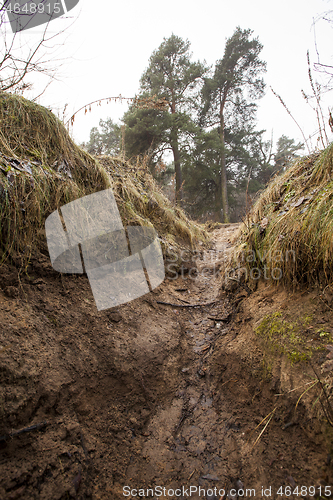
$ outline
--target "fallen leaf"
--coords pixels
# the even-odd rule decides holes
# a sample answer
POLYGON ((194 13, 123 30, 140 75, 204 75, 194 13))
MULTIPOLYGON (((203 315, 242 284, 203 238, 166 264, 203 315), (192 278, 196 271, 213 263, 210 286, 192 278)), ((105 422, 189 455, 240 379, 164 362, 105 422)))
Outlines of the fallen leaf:
POLYGON ((304 202, 305 198, 304 196, 303 196, 299 198, 295 203, 291 204, 292 207, 297 207, 299 206, 304 202))
POLYGON ((294 489, 296 487, 296 483, 293 477, 291 476, 287 476, 286 478, 287 480, 294 489))
POLYGON ((211 474, 207 474, 203 476, 202 475, 202 479, 204 479, 214 481, 218 481, 220 480, 219 477, 216 476, 211 474))

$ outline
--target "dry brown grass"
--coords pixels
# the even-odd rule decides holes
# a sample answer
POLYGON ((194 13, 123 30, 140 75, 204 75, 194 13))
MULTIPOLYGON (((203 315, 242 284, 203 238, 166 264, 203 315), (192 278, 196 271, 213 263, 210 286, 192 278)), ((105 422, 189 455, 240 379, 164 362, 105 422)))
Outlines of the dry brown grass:
POLYGON ((149 173, 144 159, 139 159, 133 164, 118 158, 103 157, 94 158, 74 143, 60 120, 47 109, 18 96, 0 92, 0 210, 1 216, 0 239, 0 263, 10 255, 17 254, 27 260, 32 251, 45 244, 44 225, 46 217, 59 207, 79 197, 112 187, 124 224, 154 225, 164 245, 163 248, 166 254, 170 245, 185 245, 190 247, 200 240, 206 240, 206 233, 202 227, 190 222, 181 210, 173 207, 160 191, 149 173))
POLYGON ((254 269, 271 278, 272 270, 276 280, 295 285, 302 283, 312 284, 320 282, 323 286, 332 283, 333 277, 333 143, 328 148, 297 160, 284 173, 273 180, 259 198, 236 236, 236 248, 228 267, 243 269, 243 274, 249 277, 252 268, 252 278, 254 269))

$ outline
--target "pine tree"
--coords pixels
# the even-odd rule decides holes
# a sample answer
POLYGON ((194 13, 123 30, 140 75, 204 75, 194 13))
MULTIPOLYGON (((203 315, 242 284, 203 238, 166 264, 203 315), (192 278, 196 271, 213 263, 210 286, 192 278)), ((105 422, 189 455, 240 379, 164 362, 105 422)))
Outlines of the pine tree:
POLYGON ((223 221, 228 223, 229 219, 227 182, 226 153, 226 127, 236 114, 244 121, 249 121, 255 117, 256 104, 248 100, 260 98, 264 92, 264 83, 260 75, 265 70, 266 64, 259 59, 259 54, 262 49, 262 45, 257 38, 251 40, 252 30, 241 30, 238 26, 233 35, 227 40, 223 58, 216 63, 213 76, 206 79, 202 91, 203 107, 200 119, 201 124, 207 127, 217 127, 219 136, 219 180, 220 200, 219 211, 223 210, 223 221))
POLYGON ((121 132, 121 128, 118 124, 114 123, 112 119, 110 117, 105 121, 101 119, 99 123, 99 127, 93 127, 90 132, 90 137, 88 142, 82 145, 90 154, 99 155, 112 155, 114 156, 118 154, 120 150, 121 132))
POLYGON ((164 151, 168 149, 172 152, 176 178, 176 201, 180 204, 183 196, 182 179, 182 148, 193 132, 195 127, 191 115, 194 111, 198 85, 206 70, 203 64, 191 61, 190 43, 173 34, 168 39, 164 39, 159 48, 151 55, 148 66, 141 79, 141 95, 149 95, 164 99, 167 106, 167 110, 145 110, 132 108, 124 118, 127 128, 126 143, 130 142, 129 149, 134 152, 133 144, 137 143, 138 149, 142 148, 143 144, 155 150, 164 151))
POLYGON ((278 140, 276 145, 277 149, 274 156, 275 162, 275 167, 277 171, 282 169, 295 158, 297 157, 296 152, 304 148, 304 145, 300 142, 296 144, 294 140, 295 139, 291 139, 284 135, 282 135, 278 140))

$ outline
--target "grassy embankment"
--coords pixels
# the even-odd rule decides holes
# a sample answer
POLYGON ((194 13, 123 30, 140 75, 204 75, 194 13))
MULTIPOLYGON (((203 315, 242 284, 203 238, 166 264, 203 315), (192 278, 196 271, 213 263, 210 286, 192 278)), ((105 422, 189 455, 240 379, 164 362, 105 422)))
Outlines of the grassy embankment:
POLYGON ((61 121, 49 110, 21 97, 5 93, 0 93, 0 203, 1 217, 0 240, 0 263, 12 255, 23 257, 25 261, 34 252, 45 245, 44 223, 48 215, 59 207, 82 196, 112 187, 124 225, 153 225, 158 232, 162 245, 164 255, 177 252, 180 247, 191 248, 199 241, 207 239, 204 228, 191 222, 180 208, 174 208, 155 183, 146 166, 144 159, 138 159, 133 163, 117 158, 106 157, 94 158, 73 142, 61 121))
MULTIPOLYGON (((263 286, 258 289, 257 318, 254 330, 266 354, 274 365, 282 354, 287 357, 291 363, 307 361, 315 355, 322 356, 327 344, 331 346, 333 339, 329 317, 333 308, 333 143, 326 149, 298 159, 284 172, 273 179, 259 197, 236 234, 233 242, 234 248, 225 265, 224 288, 232 292, 237 289, 237 280, 254 290, 260 282, 263 286), (290 301, 281 308, 278 305, 262 318, 260 314, 260 302, 271 287, 280 283, 288 293, 301 291, 305 310, 301 310, 297 304, 297 294, 290 293, 290 301)), ((331 364, 325 363, 325 369, 332 369, 331 364)))
POLYGON ((262 277, 291 286, 320 283, 321 288, 332 286, 333 278, 333 143, 324 150, 296 160, 283 174, 275 177, 260 196, 245 220, 236 236, 236 249, 233 254, 231 267, 242 269, 248 279, 262 277))

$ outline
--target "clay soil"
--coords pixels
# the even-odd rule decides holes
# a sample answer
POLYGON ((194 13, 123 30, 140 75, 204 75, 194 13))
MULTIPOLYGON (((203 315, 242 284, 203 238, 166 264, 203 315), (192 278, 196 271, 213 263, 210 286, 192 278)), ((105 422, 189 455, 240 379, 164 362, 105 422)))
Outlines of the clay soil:
MULTIPOLYGON (((148 295, 113 309, 97 312, 87 277, 76 275, 62 275, 52 269, 47 253, 38 255, 27 269, 18 273, 19 263, 4 264, 0 270, 1 332, 0 349, 0 500, 21 499, 28 500, 156 498, 229 499, 256 497, 263 499, 262 486, 272 498, 300 498, 302 485, 302 496, 310 499, 328 496, 333 477, 331 463, 331 428, 322 414, 318 394, 310 390, 299 400, 314 375, 308 363, 292 366, 286 359, 277 359, 269 373, 265 371, 265 347, 258 340, 253 329, 265 315, 278 310, 290 310, 296 316, 312 307, 314 327, 320 325, 329 330, 332 324, 332 309, 313 292, 289 292, 264 282, 250 290, 245 286, 222 292, 219 268, 235 225, 214 231, 215 251, 195 264, 198 272, 169 273, 163 284, 148 295)), ((317 366, 327 358, 325 352, 318 354, 317 366)))

